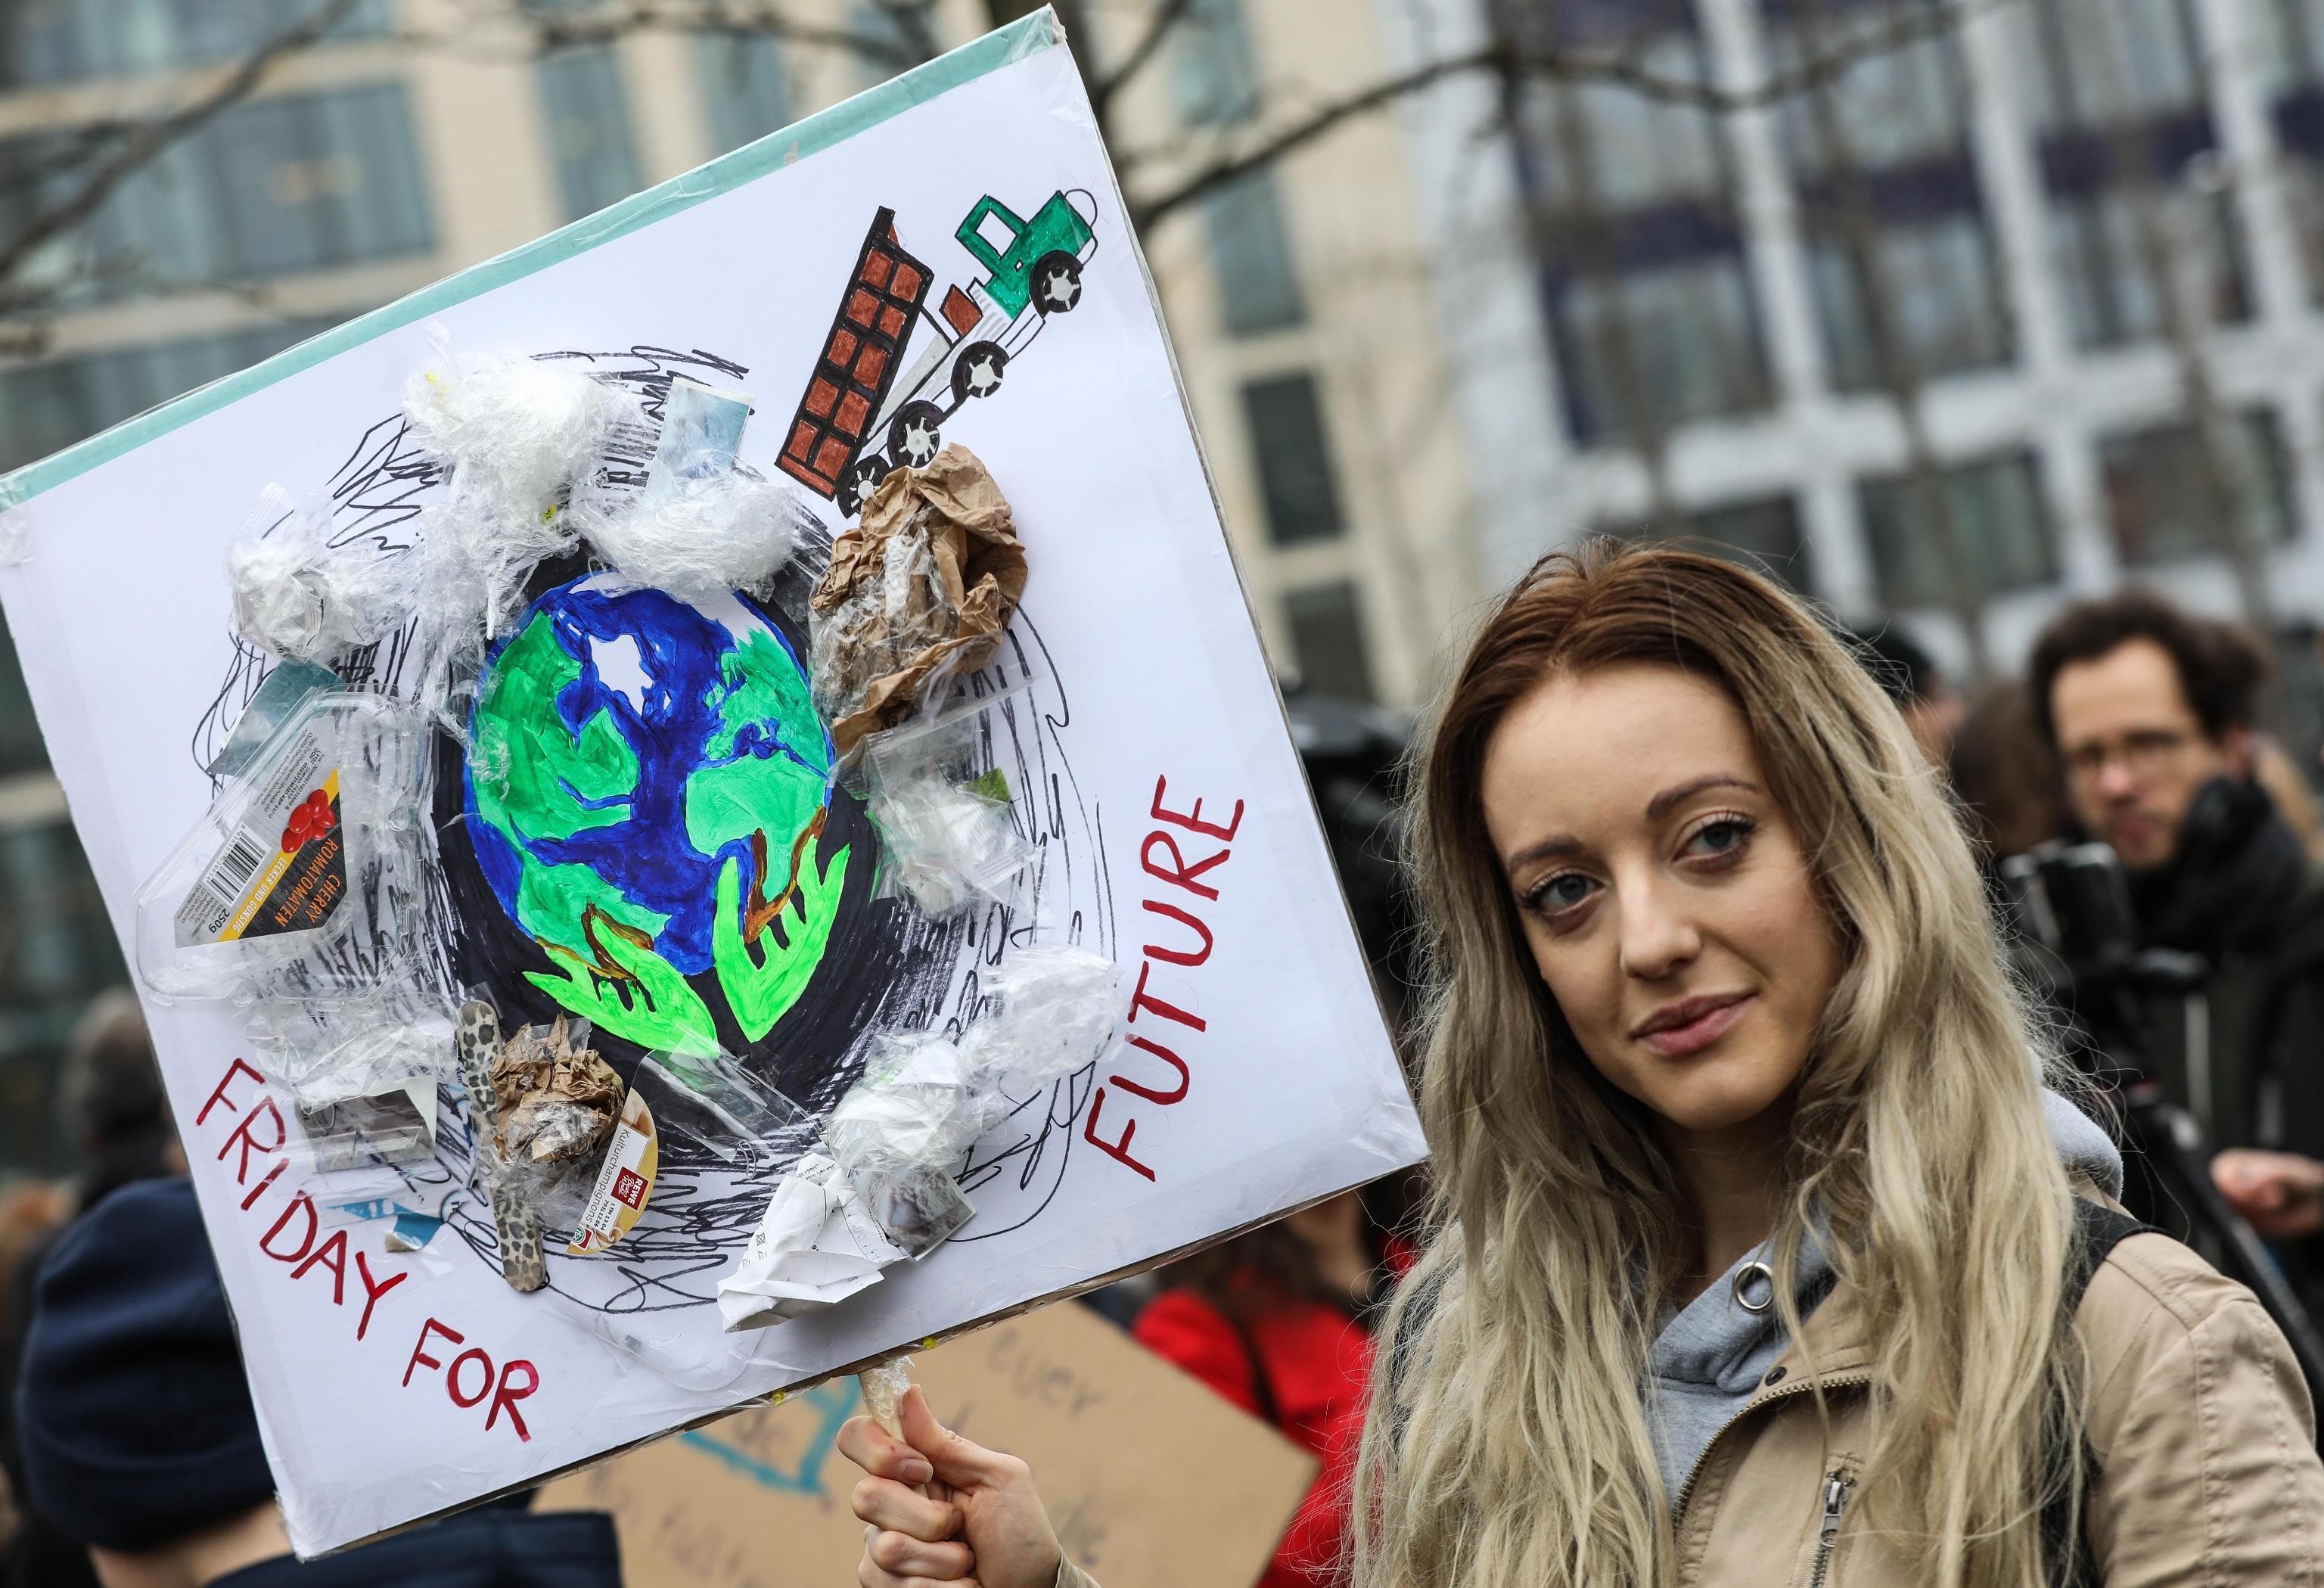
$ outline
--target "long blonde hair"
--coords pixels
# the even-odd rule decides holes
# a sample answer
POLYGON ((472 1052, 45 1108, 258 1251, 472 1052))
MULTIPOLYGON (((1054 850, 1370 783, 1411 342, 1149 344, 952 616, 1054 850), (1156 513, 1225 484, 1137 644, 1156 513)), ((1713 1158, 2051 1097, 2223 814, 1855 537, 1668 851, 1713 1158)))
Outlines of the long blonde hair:
POLYGON ((1743 713, 1775 798, 1798 832, 1846 959, 1797 1086, 1775 1245, 1776 1297, 1795 1338, 1793 1268, 1813 1216, 1827 1220, 1833 1268, 1858 1298, 1873 1359, 1871 1441, 1852 1520, 1880 1528, 1928 1588, 2037 1588, 2043 1579, 2039 1511, 2059 1478, 2044 1451, 2080 1448, 2078 1354, 2060 1302, 2072 1223, 2070 1186, 2042 1122, 2026 1017, 2000 964, 1975 868, 1947 799, 1877 686, 1806 608, 1765 578, 1701 554, 1600 543, 1537 563, 1479 633, 1417 750, 1410 846, 1431 965, 1421 1104, 1437 1175, 1428 1247, 1389 1313, 1356 1482, 1355 1580, 1360 1588, 1649 1588, 1674 1582, 1672 1503, 1657 1472, 1640 1391, 1655 1317, 1688 1259, 1674 1174, 1645 1110, 1597 1076, 1536 971, 1481 811, 1479 784, 1487 745, 1502 716, 1549 678, 1638 661, 1670 665, 1720 685, 1743 713))

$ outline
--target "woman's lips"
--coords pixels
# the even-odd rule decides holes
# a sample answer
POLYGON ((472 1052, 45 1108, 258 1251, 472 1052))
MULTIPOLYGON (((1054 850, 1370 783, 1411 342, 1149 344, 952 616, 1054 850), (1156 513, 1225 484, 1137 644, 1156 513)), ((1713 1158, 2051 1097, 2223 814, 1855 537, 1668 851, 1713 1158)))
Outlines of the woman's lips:
POLYGON ((1703 1049, 1724 1035, 1756 1000, 1756 993, 1716 1008, 1685 1024, 1647 1033, 1638 1039, 1664 1057, 1683 1057, 1703 1049))

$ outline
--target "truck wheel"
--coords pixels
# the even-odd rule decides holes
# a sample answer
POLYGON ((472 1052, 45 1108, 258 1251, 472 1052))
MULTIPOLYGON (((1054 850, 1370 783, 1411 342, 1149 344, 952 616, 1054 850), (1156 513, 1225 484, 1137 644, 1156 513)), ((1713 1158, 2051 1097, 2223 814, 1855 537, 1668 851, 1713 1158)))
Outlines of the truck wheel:
POLYGON ((887 459, 874 453, 861 455, 843 473, 835 500, 843 516, 854 517, 878 485, 892 469, 887 459))
POLYGON ((1082 264, 1075 256, 1062 251, 1051 251, 1037 262, 1031 279, 1033 301, 1044 315, 1068 312, 1077 305, 1082 291, 1082 264))
POLYGON ((1009 354, 995 342, 982 341, 972 345, 961 353, 954 365, 952 383, 955 402, 964 402, 973 397, 984 397, 995 394, 1001 385, 1009 361, 1009 354))
POLYGON ((933 460, 942 445, 943 411, 932 402, 918 401, 906 404, 891 423, 889 438, 890 452, 898 466, 925 467, 933 460))

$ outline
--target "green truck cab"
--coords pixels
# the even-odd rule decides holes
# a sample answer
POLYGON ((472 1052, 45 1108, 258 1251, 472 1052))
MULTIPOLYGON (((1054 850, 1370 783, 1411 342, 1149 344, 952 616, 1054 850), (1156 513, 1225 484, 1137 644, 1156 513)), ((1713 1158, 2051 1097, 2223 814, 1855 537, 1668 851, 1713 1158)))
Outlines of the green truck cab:
POLYGON ((982 197, 957 228, 956 240, 991 273, 984 291, 1014 321, 1030 304, 1047 314, 1068 310, 1078 301, 1083 254, 1095 239, 1092 227, 1063 192, 1054 193, 1028 222, 990 196, 982 197), (1004 245, 994 234, 1008 237, 1004 245))

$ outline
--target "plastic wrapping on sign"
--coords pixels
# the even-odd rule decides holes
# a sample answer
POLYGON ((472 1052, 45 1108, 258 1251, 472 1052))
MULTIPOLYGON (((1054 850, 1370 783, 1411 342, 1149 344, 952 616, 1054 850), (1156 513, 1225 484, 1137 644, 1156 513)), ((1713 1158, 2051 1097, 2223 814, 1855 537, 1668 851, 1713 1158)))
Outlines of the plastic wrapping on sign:
POLYGON ((672 380, 661 403, 661 423, 647 482, 639 499, 651 506, 696 488, 724 479, 732 474, 752 408, 748 394, 717 390, 679 376, 672 380))
POLYGON ((880 832, 886 867, 882 885, 906 894, 926 913, 940 917, 981 900, 1007 904, 1035 849, 1020 832, 1005 771, 985 763, 986 730, 982 713, 1001 697, 948 712, 928 723, 915 723, 863 738, 861 766, 868 813, 880 832))
POLYGON ((813 1121, 788 1100, 723 1054, 695 1055, 657 1052, 641 1061, 622 1109, 622 1122, 597 1167, 587 1205, 571 1227, 571 1239, 552 1247, 552 1297, 560 1311, 658 1374, 688 1388, 716 1388, 730 1382, 746 1367, 752 1345, 719 1334, 707 1337, 678 1309, 638 1308, 629 1254, 617 1242, 688 1245, 699 1239, 706 1211, 741 1203, 755 1207, 812 1143, 813 1121), (613 1305, 592 1305, 588 1298, 608 1295, 613 1305))
POLYGON ((408 616, 416 592, 407 587, 415 569, 408 558, 383 560, 374 555, 351 555, 333 543, 328 504, 297 505, 278 485, 264 490, 244 534, 228 549, 226 559, 235 629, 242 637, 287 660, 322 664, 341 651, 373 642, 408 616))
POLYGON ((1001 1103, 977 1093, 959 1048, 938 1033, 885 1032, 874 1037, 861 1076, 825 1122, 824 1135, 835 1159, 861 1186, 863 1176, 921 1165, 943 1165, 953 1161, 997 1121, 1001 1103))
POLYGON ((1066 945, 1044 945, 1015 949, 987 978, 982 990, 998 997, 998 1007, 972 1026, 959 1044, 970 1085, 980 1093, 1001 1089, 1025 1093, 1071 1075, 1102 1056, 1112 1041, 1119 1009, 1116 987, 1120 967, 1104 956, 1066 945))
POLYGON ((592 379, 582 364, 504 354, 456 351, 441 327, 432 328, 432 355, 413 370, 404 388, 404 409, 419 443, 452 464, 454 500, 496 522, 499 534, 513 537, 562 507, 568 490, 593 472, 599 449, 614 424, 635 414, 634 405, 614 390, 592 379))
POLYGON ((205 770, 218 779, 236 777, 245 771, 265 743, 315 697, 341 690, 339 676, 326 667, 293 660, 273 667, 242 709, 227 738, 205 770))
POLYGON ((1009 506, 982 465, 964 448, 951 444, 926 467, 892 470, 862 509, 860 523, 835 540, 827 569, 810 603, 810 669, 816 708, 830 725, 835 747, 845 757, 868 733, 898 725, 938 694, 944 682, 991 658, 1024 589, 1028 568, 1009 506))
POLYGON ((292 710, 136 895, 138 973, 149 990, 165 1000, 345 995, 404 981, 440 957, 442 925, 429 879, 432 836, 425 817, 430 769, 429 724, 415 708, 374 696, 333 692, 309 697, 292 710))
POLYGON ((975 1211, 954 1179, 954 1168, 967 1148, 1000 1121, 1009 1106, 1003 1094, 977 1085, 960 1049, 938 1034, 888 1032, 876 1039, 860 1079, 841 1100, 825 1124, 824 1138, 853 1187, 886 1235, 909 1257, 924 1256, 968 1223, 975 1211))
POLYGON ((642 422, 637 405, 624 393, 591 379, 579 365, 508 355, 457 353, 439 327, 432 337, 432 355, 413 370, 405 386, 405 413, 420 445, 447 459, 452 468, 447 499, 423 511, 415 601, 429 654, 428 671, 438 680, 462 675, 517 609, 527 577, 541 560, 570 552, 577 544, 572 504, 595 475, 598 457, 617 427, 642 422))
POLYGON ((449 1011, 406 989, 392 988, 345 1000, 303 1002, 282 998, 263 999, 254 1012, 250 1031, 255 1048, 290 1089, 316 1168, 327 1172, 374 1163, 398 1164, 428 1156, 433 1149, 438 1086, 455 1075, 454 1028, 449 1011))
POLYGON ((696 1054, 659 1052, 649 1055, 633 1081, 633 1088, 644 1092, 672 1138, 681 1147, 734 1168, 760 1168, 792 1161, 811 1144, 814 1133, 814 1120, 779 1091, 747 1073, 732 1057, 721 1052, 696 1054))
POLYGON ((793 488, 731 472, 625 503, 590 502, 576 509, 574 522, 586 540, 624 577, 685 600, 708 599, 732 589, 762 596, 789 560, 811 519, 793 488))

